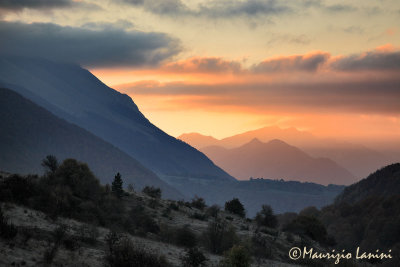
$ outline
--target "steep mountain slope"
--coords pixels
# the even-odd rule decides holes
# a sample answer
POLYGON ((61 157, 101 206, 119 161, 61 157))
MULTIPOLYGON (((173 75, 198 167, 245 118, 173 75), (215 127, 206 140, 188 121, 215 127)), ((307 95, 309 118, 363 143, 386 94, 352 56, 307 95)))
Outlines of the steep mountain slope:
POLYGON ((39 162, 48 154, 53 154, 60 159, 75 158, 88 164, 98 178, 104 183, 110 183, 117 172, 121 173, 126 185, 132 182, 137 189, 147 185, 161 186, 166 197, 175 198, 183 197, 180 193, 159 179, 157 175, 129 156, 115 147, 81 128, 58 118, 46 110, 8 89, 0 89, 0 169, 7 172, 28 173, 43 172, 39 162))
POLYGON ((323 139, 315 137, 310 133, 292 128, 282 129, 278 127, 272 126, 258 129, 231 136, 220 140, 194 133, 181 135, 179 138, 184 141, 201 150, 203 148, 207 146, 219 146, 227 148, 233 148, 241 146, 256 138, 263 142, 267 142, 274 139, 278 139, 297 147, 314 157, 322 157, 331 159, 348 170, 358 178, 363 178, 375 170, 395 161, 397 155, 381 152, 368 148, 364 146, 347 142, 330 139, 323 139))
POLYGON ((361 200, 374 196, 381 196, 388 197, 396 195, 400 195, 400 163, 396 163, 387 166, 371 174, 366 178, 360 181, 345 188, 345 190, 336 198, 336 203, 354 203, 361 200))
POLYGON ((370 251, 374 252, 378 249, 382 252, 386 253, 390 250, 393 257, 387 264, 381 266, 397 266, 400 261, 400 184, 400 163, 396 163, 385 167, 375 172, 359 182, 347 187, 337 198, 335 203, 322 209, 319 215, 319 219, 327 226, 328 233, 334 236, 338 247, 348 250, 353 250, 359 246, 361 251, 370 251))
POLYGON ((202 149, 202 151, 212 159, 217 164, 239 179, 247 179, 251 177, 259 177, 290 180, 295 180, 313 182, 323 184, 349 184, 354 182, 354 176, 348 171, 329 159, 323 158, 313 158, 294 146, 291 146, 280 140, 273 140, 267 143, 263 143, 257 139, 253 139, 252 141, 240 147, 232 149, 227 149, 212 147, 202 149))
POLYGON ((1 58, 0 63, 0 85, 9 87, 60 117, 89 131, 122 150, 158 174, 201 179, 224 180, 234 180, 231 176, 215 165, 203 154, 185 143, 168 135, 149 122, 141 113, 131 98, 108 87, 99 80, 88 71, 75 65, 51 62, 46 60, 19 58, 1 58))

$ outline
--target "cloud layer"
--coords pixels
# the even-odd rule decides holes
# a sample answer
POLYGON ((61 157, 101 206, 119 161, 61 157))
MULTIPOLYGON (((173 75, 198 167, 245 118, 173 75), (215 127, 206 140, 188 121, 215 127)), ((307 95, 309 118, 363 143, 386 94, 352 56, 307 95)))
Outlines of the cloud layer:
POLYGON ((330 112, 343 113, 350 112, 364 114, 392 114, 400 115, 400 78, 398 74, 400 69, 400 52, 392 49, 383 50, 376 49, 357 55, 334 57, 327 53, 321 52, 268 59, 246 70, 239 62, 226 61, 220 58, 197 58, 169 64, 160 69, 181 73, 183 75, 197 73, 201 76, 205 73, 207 78, 203 83, 200 77, 194 82, 172 82, 164 83, 144 82, 116 87, 134 96, 153 96, 165 98, 165 105, 170 109, 203 109, 220 111, 229 109, 244 110, 255 112, 330 112), (232 74, 239 79, 235 82, 230 80, 221 83, 226 75, 232 74), (214 72, 214 76, 209 75, 214 72))
POLYGON ((155 66, 177 54, 181 51, 181 46, 179 40, 162 33, 131 31, 125 31, 121 29, 111 28, 100 30, 93 30, 81 28, 65 27, 54 24, 35 23, 28 24, 0 21, 0 36, 5 37, 0 44, 0 55, 10 56, 11 55, 18 56, 41 57, 53 60, 59 60, 77 63, 89 67, 105 67, 128 66, 136 67, 141 66, 155 66))

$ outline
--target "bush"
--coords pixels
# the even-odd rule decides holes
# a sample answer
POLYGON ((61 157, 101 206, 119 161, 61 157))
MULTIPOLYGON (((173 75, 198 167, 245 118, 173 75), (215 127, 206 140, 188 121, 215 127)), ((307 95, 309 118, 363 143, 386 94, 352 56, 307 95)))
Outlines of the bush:
POLYGON ((177 245, 189 248, 196 246, 197 242, 197 238, 194 232, 190 230, 187 226, 183 226, 185 227, 179 228, 177 229, 175 235, 175 242, 177 245))
POLYGON ((203 198, 196 196, 195 195, 195 199, 194 197, 191 202, 191 206, 200 210, 203 210, 206 206, 206 204, 203 198))
POLYGON ((178 211, 179 210, 179 206, 173 202, 171 202, 168 207, 169 208, 172 210, 178 211))
POLYGON ((0 201, 5 201, 14 202, 20 204, 27 205, 29 198, 36 194, 36 187, 35 181, 39 178, 36 176, 31 176, 23 177, 19 175, 15 174, 10 176, 6 178, 0 182, 0 201))
POLYGON ((62 224, 61 224, 51 233, 53 238, 53 245, 48 247, 45 252, 44 255, 44 261, 47 263, 51 263, 56 255, 58 251, 59 247, 62 243, 66 236, 67 230, 67 226, 62 224))
POLYGON ((132 229, 127 228, 131 233, 135 233, 135 230, 139 230, 145 232, 158 233, 160 230, 160 228, 156 221, 145 211, 144 207, 138 204, 134 206, 133 206, 129 214, 128 220, 129 221, 125 224, 132 229))
POLYGON ((233 246, 229 251, 224 254, 224 259, 220 262, 220 266, 223 267, 250 267, 251 265, 251 257, 248 251, 245 247, 241 246, 233 246))
POLYGON ((189 216, 190 218, 199 220, 203 221, 207 220, 207 216, 205 214, 201 214, 196 212, 189 216))
POLYGON ((206 215, 214 218, 217 218, 220 211, 220 207, 217 205, 213 205, 206 210, 206 215))
POLYGON ((204 255, 201 250, 200 250, 196 247, 186 250, 185 255, 181 258, 182 266, 185 267, 197 267, 206 266, 206 263, 207 259, 204 255))
POLYGON ((205 246, 211 253, 220 254, 226 250, 231 248, 235 244, 238 242, 238 238, 236 234, 235 230, 232 226, 228 226, 225 221, 217 219, 211 222, 210 222, 206 230, 203 234, 203 237, 205 246))
POLYGON ((316 241, 324 243, 328 242, 334 242, 328 237, 327 232, 325 227, 317 218, 300 215, 290 223, 283 228, 283 230, 302 236, 307 236, 316 241))
POLYGON ((166 267, 170 266, 170 265, 163 256, 156 255, 147 251, 141 246, 136 245, 127 237, 118 235, 114 233, 115 234, 109 234, 107 241, 108 245, 108 249, 106 259, 111 267, 129 267, 133 266, 150 267, 166 267))
POLYGON ((18 231, 16 226, 15 226, 11 223, 9 223, 7 217, 4 215, 2 210, 0 206, 0 237, 7 239, 11 239, 15 237, 17 235, 18 231))
POLYGON ((99 236, 99 232, 96 226, 92 225, 83 224, 79 227, 78 232, 78 234, 80 241, 90 244, 96 244, 98 236, 99 236))
POLYGON ((263 205, 261 211, 256 214, 255 220, 258 226, 263 226, 272 228, 276 228, 278 223, 277 219, 273 212, 272 208, 268 205, 263 205))
POLYGON ((225 210, 231 213, 239 215, 241 217, 245 217, 245 211, 244 207, 240 201, 236 198, 235 198, 230 201, 227 201, 225 204, 225 210))
POLYGON ((154 198, 160 199, 162 193, 160 188, 156 188, 152 186, 147 186, 143 188, 142 192, 151 197, 154 198))
POLYGON ((269 240, 264 236, 259 233, 257 233, 252 236, 251 240, 252 254, 257 258, 264 258, 271 259, 273 254, 272 251, 273 246, 271 244, 269 240))

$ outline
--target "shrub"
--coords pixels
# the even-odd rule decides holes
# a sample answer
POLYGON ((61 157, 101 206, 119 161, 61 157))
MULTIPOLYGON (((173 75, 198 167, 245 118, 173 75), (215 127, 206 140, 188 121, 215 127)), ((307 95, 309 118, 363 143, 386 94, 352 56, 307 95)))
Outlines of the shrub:
POLYGON ((274 228, 277 226, 277 219, 273 212, 272 208, 268 205, 263 205, 261 211, 256 214, 255 220, 258 226, 263 226, 267 227, 274 228))
POLYGON ((127 188, 128 192, 133 193, 134 191, 134 185, 131 183, 129 183, 127 188))
POLYGON ((187 226, 183 226, 185 227, 179 228, 177 229, 175 235, 175 243, 180 246, 183 246, 189 248, 196 246, 197 242, 197 238, 194 232, 190 230, 187 226))
POLYGON ((226 250, 231 248, 235 244, 238 242, 238 238, 236 234, 235 230, 232 226, 228 226, 226 222, 219 219, 217 219, 211 222, 210 222, 206 230, 203 234, 203 238, 205 246, 209 251, 216 254, 220 254, 226 250))
POLYGON ((199 220, 203 221, 207 220, 207 216, 205 214, 201 214, 196 212, 189 216, 190 218, 199 220))
POLYGON ((251 257, 248 251, 245 247, 241 246, 233 246, 229 251, 224 254, 224 259, 221 261, 220 266, 223 267, 250 267, 251 265, 251 257))
POLYGON ((99 232, 96 226, 92 225, 83 224, 79 227, 78 232, 78 234, 80 241, 90 244, 96 244, 98 236, 99 236, 99 232))
POLYGON ((11 239, 15 237, 17 235, 18 231, 16 226, 9 222, 8 223, 8 218, 4 215, 2 210, 0 206, 0 237, 7 239, 11 239))
POLYGON ((300 215, 290 223, 283 228, 284 231, 286 231, 297 234, 301 236, 307 236, 316 241, 324 243, 327 241, 332 242, 332 240, 328 240, 327 232, 325 227, 317 218, 300 215))
POLYGON ((170 266, 170 265, 163 256, 156 255, 147 251, 141 246, 135 245, 128 237, 116 235, 112 234, 112 236, 108 243, 109 248, 108 249, 106 259, 111 267, 129 267, 133 266, 150 267, 166 267, 170 266))
POLYGON ((58 251, 59 247, 62 243, 66 235, 67 231, 67 226, 62 224, 57 227, 56 227, 52 233, 53 241, 53 245, 48 247, 45 252, 44 255, 44 261, 47 263, 51 263, 56 255, 58 251))
POLYGON ((142 192, 149 196, 153 198, 157 198, 157 199, 161 198, 161 195, 162 193, 160 188, 156 188, 152 186, 147 186, 143 188, 142 192))
POLYGON ((196 246, 185 251, 185 255, 181 258, 182 266, 185 267, 197 267, 206 266, 206 263, 207 259, 204 255, 201 250, 199 250, 196 246))
POLYGON ((220 207, 217 205, 213 205, 206 210, 206 215, 211 216, 209 217, 217 218, 220 211, 220 207))
POLYGON ((5 201, 15 202, 19 204, 24 204, 24 205, 28 204, 28 199, 33 196, 36 192, 36 187, 34 181, 39 177, 35 176, 31 176, 23 177, 19 175, 15 174, 10 176, 6 178, 0 182, 0 200, 5 201))
POLYGON ((272 248, 273 248, 269 240, 259 233, 257 233, 252 236, 251 240, 252 254, 257 258, 264 258, 271 259, 272 257, 272 248))
POLYGON ((227 201, 225 204, 225 210, 231 213, 239 215, 241 217, 245 217, 245 211, 244 207, 240 201, 236 198, 235 198, 230 201, 227 201))
POLYGON ((195 195, 195 199, 194 197, 191 202, 191 206, 200 210, 203 210, 206 206, 206 204, 203 198, 196 196, 195 195))
POLYGON ((126 224, 134 227, 134 229, 127 229, 131 231, 130 232, 134 233, 136 229, 137 230, 140 230, 145 232, 158 233, 160 230, 160 228, 155 220, 145 211, 143 206, 142 206, 138 204, 131 208, 128 219, 130 221, 126 224))
POLYGON ((179 206, 173 202, 171 202, 168 207, 173 210, 178 211, 179 210, 179 206))

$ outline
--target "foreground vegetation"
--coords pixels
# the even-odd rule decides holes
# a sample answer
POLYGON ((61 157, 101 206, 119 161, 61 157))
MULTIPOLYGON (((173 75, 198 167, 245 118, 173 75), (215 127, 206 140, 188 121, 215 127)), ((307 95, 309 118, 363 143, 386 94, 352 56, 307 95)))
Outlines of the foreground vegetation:
MULTIPOLYGON (((318 266, 324 266, 333 262, 321 261, 291 261, 287 254, 290 248, 307 246, 316 248, 320 251, 328 251, 332 247, 353 246, 355 239, 350 235, 342 238, 335 230, 340 222, 356 221, 369 213, 378 214, 383 220, 375 219, 377 226, 380 222, 384 235, 374 241, 385 247, 398 246, 397 217, 388 214, 392 211, 398 214, 398 196, 382 199, 367 199, 351 204, 336 204, 321 211, 310 206, 298 214, 290 213, 276 216, 270 206, 264 204, 253 220, 246 217, 246 212, 240 200, 236 198, 226 202, 224 210, 215 205, 207 206, 204 200, 197 196, 190 201, 175 201, 162 199, 162 191, 158 188, 150 186, 144 187, 141 192, 134 192, 134 185, 128 185, 124 191, 123 177, 117 172, 111 185, 101 185, 86 164, 69 158, 60 164, 54 156, 47 156, 42 163, 46 173, 42 176, 34 175, 23 176, 17 175, 0 175, 0 238, 1 244, 11 244, 26 248, 31 239, 47 240, 39 258, 36 262, 44 265, 53 263, 68 251, 83 256, 82 248, 98 251, 96 256, 89 256, 111 266, 269 266, 271 260, 275 261, 318 266), (30 216, 29 223, 37 216, 25 211, 29 209, 41 211, 45 216, 44 221, 51 225, 39 231, 32 231, 31 226, 13 223, 25 216, 30 216), (23 207, 25 213, 17 217, 15 213, 18 207, 23 207), (138 243, 138 239, 148 243, 148 247, 138 243), (360 205, 368 207, 364 209, 358 209, 360 205), (74 219, 75 223, 64 218, 74 219), (14 214, 12 218, 8 214, 14 214)), ((364 229, 364 237, 355 241, 363 245, 373 241, 370 236, 371 230, 363 226, 364 219, 349 227, 349 233, 356 233, 356 229, 364 229)), ((71 261, 70 266, 77 265, 71 261)))

